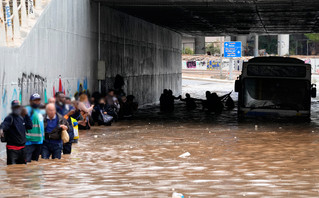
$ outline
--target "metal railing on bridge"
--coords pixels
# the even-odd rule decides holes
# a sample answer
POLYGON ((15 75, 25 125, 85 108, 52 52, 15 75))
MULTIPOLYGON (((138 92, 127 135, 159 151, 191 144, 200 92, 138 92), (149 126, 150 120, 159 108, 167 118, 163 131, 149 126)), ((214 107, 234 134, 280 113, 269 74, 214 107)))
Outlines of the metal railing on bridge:
POLYGON ((0 46, 15 46, 21 44, 21 39, 26 36, 31 29, 35 22, 34 22, 39 15, 39 13, 43 10, 43 6, 47 4, 49 0, 0 0, 0 46))

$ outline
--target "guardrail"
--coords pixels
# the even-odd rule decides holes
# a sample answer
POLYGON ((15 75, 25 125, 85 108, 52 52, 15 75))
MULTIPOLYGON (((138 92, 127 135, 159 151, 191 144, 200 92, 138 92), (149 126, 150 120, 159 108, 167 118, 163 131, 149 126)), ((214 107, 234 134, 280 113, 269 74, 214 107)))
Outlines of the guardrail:
POLYGON ((48 0, 0 0, 0 46, 13 46, 21 41, 21 29, 24 29, 24 32, 29 32, 33 25, 32 21, 36 20, 35 14, 37 10, 39 12, 43 10, 43 5, 47 4, 48 0))

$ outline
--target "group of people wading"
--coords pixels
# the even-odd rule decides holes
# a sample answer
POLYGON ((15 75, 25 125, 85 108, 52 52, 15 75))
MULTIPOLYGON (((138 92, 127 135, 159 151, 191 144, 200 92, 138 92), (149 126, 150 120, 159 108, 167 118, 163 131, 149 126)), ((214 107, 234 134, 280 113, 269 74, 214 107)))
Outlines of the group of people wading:
POLYGON ((173 95, 173 94, 172 90, 170 90, 164 89, 163 92, 160 97, 160 108, 161 112, 164 112, 169 113, 174 111, 174 101, 177 100, 185 101, 187 110, 192 110, 196 109, 198 105, 197 104, 196 102, 200 102, 202 105, 202 109, 209 113, 221 114, 224 109, 229 110, 233 109, 235 107, 234 102, 230 95, 231 95, 232 92, 229 93, 220 97, 214 92, 212 94, 210 91, 206 91, 206 99, 204 100, 202 99, 192 98, 189 93, 184 94, 187 96, 183 99, 181 95, 177 97, 173 95))

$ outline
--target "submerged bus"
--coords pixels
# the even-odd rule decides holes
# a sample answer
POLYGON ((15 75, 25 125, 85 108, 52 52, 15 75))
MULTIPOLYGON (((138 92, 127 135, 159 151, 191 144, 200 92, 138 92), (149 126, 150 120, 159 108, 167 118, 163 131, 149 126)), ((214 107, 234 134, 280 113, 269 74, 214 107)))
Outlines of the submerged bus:
POLYGON ((316 85, 311 83, 311 64, 305 64, 304 61, 295 58, 273 57, 258 57, 250 60, 243 65, 242 73, 235 82, 235 91, 238 92, 238 115, 240 118, 261 116, 266 117, 295 117, 299 116, 309 118, 310 116, 311 97, 316 97, 316 85))

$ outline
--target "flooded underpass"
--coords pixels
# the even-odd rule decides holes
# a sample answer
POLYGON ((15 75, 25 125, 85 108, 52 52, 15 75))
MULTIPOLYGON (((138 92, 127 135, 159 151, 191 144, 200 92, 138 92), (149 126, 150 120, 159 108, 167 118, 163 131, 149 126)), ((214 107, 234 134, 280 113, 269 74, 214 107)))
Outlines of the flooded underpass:
MULTIPOLYGON (((187 197, 319 197, 319 146, 318 113, 319 109, 318 102, 314 100, 312 104, 312 120, 308 122, 289 122, 285 121, 267 122, 250 120, 242 123, 238 123, 235 110, 217 116, 203 112, 200 105, 195 111, 187 111, 183 102, 176 102, 175 113, 171 114, 161 114, 158 107, 150 106, 140 110, 136 117, 130 120, 117 122, 110 127, 96 127, 89 131, 81 131, 79 143, 73 146, 73 153, 69 156, 63 156, 62 160, 48 161, 43 160, 26 165, 5 166, 5 159, 1 159, 0 176, 0 197, 154 197, 170 197, 174 191, 182 193, 187 197), (183 158, 178 156, 188 152, 190 155, 183 158)), ((215 91, 220 95, 227 93, 233 89, 233 82, 224 81, 183 80, 183 93, 189 92, 194 97, 203 98, 206 90, 215 91)), ((237 94, 231 94, 235 99, 237 94)))

